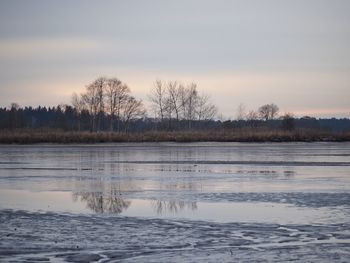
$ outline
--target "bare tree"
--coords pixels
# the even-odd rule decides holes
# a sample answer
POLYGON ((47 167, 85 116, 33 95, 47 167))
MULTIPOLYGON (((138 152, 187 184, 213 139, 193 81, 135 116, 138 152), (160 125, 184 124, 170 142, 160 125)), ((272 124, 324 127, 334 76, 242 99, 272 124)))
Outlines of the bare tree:
POLYGON ((158 117, 160 118, 161 122, 163 122, 165 113, 166 112, 167 102, 166 104, 167 97, 166 99, 167 93, 166 86, 164 82, 160 80, 156 80, 154 84, 152 91, 151 89, 151 94, 149 95, 149 99, 153 105, 153 107, 158 117))
POLYGON ((123 114, 124 126, 125 132, 127 132, 129 127, 130 121, 132 121, 134 119, 142 117, 145 115, 145 110, 143 106, 143 104, 141 100, 136 100, 134 97, 130 96, 127 99, 123 109, 124 109, 123 114))
POLYGON ((259 116, 258 112, 254 111, 255 110, 251 110, 247 113, 246 117, 248 124, 253 128, 257 125, 257 121, 259 117, 259 116))
POLYGON ((105 86, 106 106, 107 113, 110 115, 110 131, 113 131, 113 127, 115 116, 117 104, 117 96, 119 88, 122 84, 122 83, 119 79, 115 78, 112 78, 107 80, 107 82, 105 86))
POLYGON ((111 78, 99 77, 90 84, 86 86, 86 92, 82 94, 80 99, 75 93, 72 97, 72 102, 75 107, 80 108, 80 102, 84 102, 84 109, 86 108, 90 114, 91 122, 91 131, 99 131, 102 127, 102 121, 109 118, 110 131, 114 130, 114 122, 116 118, 118 121, 118 131, 120 131, 120 122, 123 121, 127 130, 130 120, 145 115, 145 110, 141 102, 130 96, 131 91, 127 85, 122 83, 118 78, 111 78))
POLYGON ((175 114, 177 122, 179 119, 181 107, 181 95, 179 85, 177 81, 169 81, 167 85, 168 98, 167 103, 167 109, 170 114, 170 118, 171 117, 173 111, 175 114))
POLYGON ((149 97, 162 121, 164 117, 167 117, 169 121, 169 128, 171 128, 171 122, 174 115, 177 122, 181 119, 188 121, 188 128, 191 128, 193 120, 208 120, 213 118, 217 112, 216 106, 211 103, 208 95, 199 95, 197 88, 197 84, 191 83, 185 86, 176 81, 172 81, 165 83, 159 80, 157 80, 150 96, 149 97))
POLYGON ((188 128, 191 129, 192 127, 192 122, 195 120, 196 116, 196 112, 198 104, 198 98, 197 86, 195 83, 191 83, 191 84, 186 87, 188 88, 182 88, 181 91, 181 95, 182 105, 183 115, 184 119, 188 121, 188 128))
POLYGON ((91 116, 91 127, 92 131, 96 131, 97 129, 99 130, 101 126, 101 118, 104 113, 104 88, 106 84, 106 80, 108 80, 104 77, 99 77, 94 81, 90 84, 86 86, 86 91, 82 96, 82 98, 85 104, 86 104, 91 116), (96 127, 96 120, 98 117, 98 124, 96 127))
POLYGON ((73 106, 75 110, 75 114, 78 121, 77 126, 78 124, 78 131, 82 130, 81 129, 81 121, 80 123, 81 115, 82 112, 85 108, 85 103, 83 99, 83 96, 78 96, 77 93, 73 93, 72 96, 71 101, 73 106))
POLYGON ((255 110, 251 110, 247 113, 246 117, 248 121, 257 120, 259 116, 258 112, 254 111, 255 110))
POLYGON ((279 109, 278 106, 272 103, 270 104, 266 104, 261 106, 258 111, 259 113, 260 118, 266 121, 274 119, 278 114, 279 109))
POLYGON ((201 95, 198 97, 197 112, 197 116, 199 121, 204 120, 210 120, 214 118, 217 112, 218 111, 216 106, 210 102, 210 97, 207 95, 201 95))
POLYGON ((118 125, 117 129, 119 133, 120 129, 120 121, 121 113, 122 109, 128 98, 130 91, 130 90, 127 85, 123 84, 119 79, 115 78, 110 78, 109 80, 108 78, 105 88, 105 94, 107 102, 107 111, 110 115, 110 130, 113 131, 113 124, 114 126, 115 116, 117 119, 118 125))
POLYGON ((273 119, 278 116, 279 108, 278 106, 274 104, 270 104, 271 108, 271 112, 270 115, 271 119, 273 119))
POLYGON ((93 85, 97 86, 96 87, 97 92, 96 96, 97 94, 96 100, 97 98, 98 112, 98 125, 97 127, 99 131, 101 128, 101 121, 102 117, 104 114, 105 107, 104 104, 104 94, 105 86, 107 82, 107 79, 104 77, 100 77, 94 81, 93 85))
POLYGON ((246 106, 242 103, 240 103, 237 109, 237 114, 236 119, 239 121, 241 121, 245 119, 247 114, 246 111, 246 106))
POLYGON ((98 110, 98 107, 96 97, 96 93, 97 93, 96 89, 93 85, 89 84, 91 85, 86 86, 86 92, 82 94, 82 99, 83 101, 86 105, 91 117, 91 131, 95 131, 96 122, 96 118, 98 110))

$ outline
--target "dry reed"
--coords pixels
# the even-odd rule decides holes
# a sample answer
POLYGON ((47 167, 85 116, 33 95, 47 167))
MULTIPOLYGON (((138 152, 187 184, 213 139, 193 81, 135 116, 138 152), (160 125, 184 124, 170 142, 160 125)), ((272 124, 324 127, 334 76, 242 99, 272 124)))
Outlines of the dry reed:
POLYGON ((271 130, 243 129, 223 130, 195 131, 150 131, 142 133, 130 133, 130 134, 111 132, 70 132, 51 130, 30 130, 0 131, 0 143, 5 144, 22 144, 45 143, 60 143, 64 144, 75 143, 95 143, 118 142, 199 142, 206 141, 229 142, 292 142, 339 141, 350 141, 350 132, 338 133, 333 133, 317 130, 297 130, 293 131, 271 130))

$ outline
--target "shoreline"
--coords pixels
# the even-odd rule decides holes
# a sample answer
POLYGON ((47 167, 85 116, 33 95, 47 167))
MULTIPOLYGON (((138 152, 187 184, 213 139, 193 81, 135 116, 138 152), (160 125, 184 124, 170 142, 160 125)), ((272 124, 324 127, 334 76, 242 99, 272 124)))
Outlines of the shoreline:
POLYGON ((24 131, 0 131, 0 145, 11 144, 40 144, 44 143, 61 144, 78 144, 117 143, 131 143, 154 142, 179 142, 183 143, 198 142, 244 142, 248 143, 281 142, 345 142, 350 141, 350 132, 336 133, 322 132, 324 131, 304 130, 287 131, 275 130, 262 131, 256 130, 246 130, 192 131, 172 131, 168 132, 162 131, 157 131, 138 133, 132 133, 128 134, 113 132, 95 132, 49 131, 43 131, 28 130, 24 131))

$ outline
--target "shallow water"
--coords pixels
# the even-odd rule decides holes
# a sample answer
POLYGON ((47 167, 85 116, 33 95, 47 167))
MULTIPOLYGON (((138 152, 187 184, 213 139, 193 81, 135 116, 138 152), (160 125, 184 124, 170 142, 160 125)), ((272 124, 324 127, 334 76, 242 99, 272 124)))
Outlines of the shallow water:
POLYGON ((272 261, 279 262, 283 260, 329 262, 350 260, 350 143, 268 143, 256 144, 234 143, 193 143, 189 144, 169 143, 145 143, 139 144, 2 146, 0 146, 0 252, 0 261, 37 261, 44 260, 54 262, 170 262, 189 261, 193 262, 272 261))

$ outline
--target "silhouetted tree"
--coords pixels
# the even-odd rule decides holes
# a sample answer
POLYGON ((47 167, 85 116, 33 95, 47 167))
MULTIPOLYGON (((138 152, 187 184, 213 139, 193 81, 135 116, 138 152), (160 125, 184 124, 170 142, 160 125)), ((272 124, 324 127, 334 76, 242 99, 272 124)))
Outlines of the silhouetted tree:
POLYGON ((270 104, 266 104, 260 107, 258 111, 260 118, 266 121, 274 119, 278 114, 279 109, 278 106, 272 103, 270 104))
POLYGON ((217 107, 211 103, 209 95, 201 95, 197 90, 197 84, 191 83, 188 85, 184 85, 176 81, 171 81, 166 83, 160 80, 157 80, 149 98, 155 111, 157 116, 162 120, 166 117, 169 122, 168 129, 172 129, 171 123, 174 116, 178 128, 185 126, 183 124, 187 122, 187 126, 190 130, 192 127, 192 123, 196 120, 211 120, 217 114, 217 107))
POLYGON ((105 90, 107 105, 107 113, 109 113, 110 117, 110 128, 111 132, 114 128, 113 127, 115 119, 116 116, 117 120, 117 130, 119 133, 120 129, 120 124, 121 112, 127 101, 130 93, 130 90, 127 85, 123 84, 119 79, 115 78, 111 78, 107 80, 107 85, 105 86, 105 90))
POLYGON ((200 121, 203 120, 211 120, 214 118, 218 111, 216 106, 210 102, 210 97, 207 95, 200 95, 198 98, 198 102, 196 111, 198 120, 200 121))
POLYGON ((149 96, 148 97, 152 105, 152 107, 156 114, 157 118, 159 118, 161 122, 162 123, 163 123, 164 117, 166 111, 167 103, 167 94, 166 85, 163 81, 159 80, 156 80, 149 96))
POLYGON ((175 113, 176 120, 177 122, 179 121, 181 106, 181 92, 182 86, 180 87, 177 81, 171 81, 167 83, 167 90, 168 94, 167 103, 167 107, 166 107, 168 114, 170 120, 172 118, 172 114, 175 113))
POLYGON ((104 88, 106 84, 106 78, 104 77, 99 77, 94 81, 86 87, 86 91, 87 92, 83 93, 82 98, 85 103, 86 104, 91 116, 91 130, 94 131, 99 130, 101 125, 101 119, 104 112, 104 88), (96 124, 97 121, 97 126, 96 124))
POLYGON ((258 112, 254 111, 255 110, 251 110, 247 113, 246 118, 247 122, 250 127, 253 128, 257 126, 257 123, 259 116, 258 112))
POLYGON ((141 100, 137 100, 133 97, 131 96, 130 98, 129 96, 125 104, 123 114, 124 126, 125 132, 127 132, 129 128, 130 121, 135 120, 133 119, 144 117, 145 113, 146 112, 144 108, 141 100))
POLYGON ((195 119, 199 101, 200 98, 199 98, 197 90, 197 86, 195 83, 191 83, 187 88, 180 89, 182 101, 182 107, 184 119, 188 121, 188 128, 191 129, 192 127, 192 123, 195 119))
POLYGON ((82 111, 85 110, 85 104, 83 98, 82 100, 82 96, 79 96, 75 93, 73 93, 71 100, 74 110, 74 114, 77 121, 78 131, 82 130, 81 129, 81 119, 82 111))

